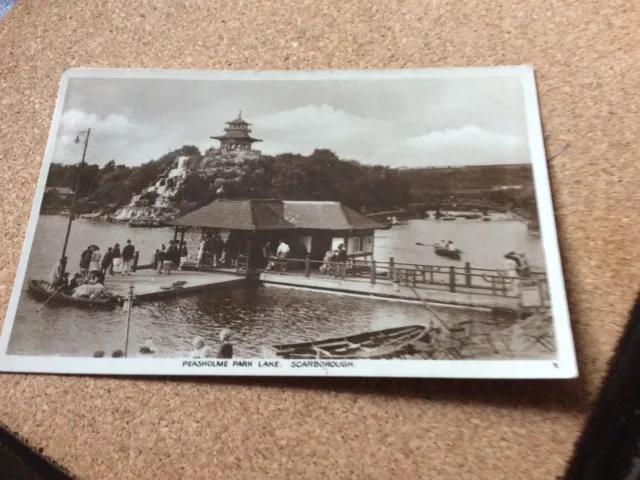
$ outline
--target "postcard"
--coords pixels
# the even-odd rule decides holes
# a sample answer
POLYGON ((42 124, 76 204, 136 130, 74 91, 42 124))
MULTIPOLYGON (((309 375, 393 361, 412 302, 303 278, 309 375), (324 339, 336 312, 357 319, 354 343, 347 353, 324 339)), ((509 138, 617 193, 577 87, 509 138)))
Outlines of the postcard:
POLYGON ((0 340, 0 371, 72 374, 513 378, 571 378, 578 374, 556 233, 533 67, 503 67, 351 71, 176 71, 121 69, 71 69, 64 71, 20 263, 0 340))

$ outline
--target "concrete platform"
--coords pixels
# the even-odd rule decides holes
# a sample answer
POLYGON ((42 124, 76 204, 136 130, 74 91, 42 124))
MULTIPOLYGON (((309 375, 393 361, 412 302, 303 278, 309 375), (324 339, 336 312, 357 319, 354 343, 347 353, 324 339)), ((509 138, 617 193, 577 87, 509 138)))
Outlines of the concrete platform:
POLYGON ((105 287, 111 292, 124 298, 128 297, 129 287, 133 282, 134 291, 137 301, 142 302, 218 288, 224 288, 245 283, 246 277, 226 273, 186 271, 173 271, 170 275, 158 274, 152 270, 140 270, 128 276, 117 275, 113 276, 107 275, 105 279, 105 287), (171 286, 176 282, 185 282, 181 289, 171 286))

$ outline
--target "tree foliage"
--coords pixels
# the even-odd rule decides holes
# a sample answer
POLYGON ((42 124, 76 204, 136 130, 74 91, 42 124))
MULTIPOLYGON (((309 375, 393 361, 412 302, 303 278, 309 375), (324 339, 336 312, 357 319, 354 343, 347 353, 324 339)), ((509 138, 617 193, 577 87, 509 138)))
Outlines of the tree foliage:
MULTIPOLYGON (((189 170, 181 188, 177 190, 173 199, 182 212, 193 210, 218 198, 240 199, 255 198, 337 201, 362 212, 376 212, 404 208, 413 202, 424 202, 453 195, 482 197, 500 203, 512 202, 521 204, 523 208, 535 208, 535 196, 532 189, 515 192, 496 191, 493 187, 500 185, 533 185, 530 165, 450 168, 397 169, 379 165, 366 165, 350 160, 341 159, 329 149, 318 149, 308 156, 289 153, 272 156, 263 155, 245 159, 225 158, 214 150, 207 151, 203 156, 195 146, 185 146, 159 158, 131 168, 111 161, 102 167, 87 164, 83 170, 78 190, 80 210, 121 207, 154 183, 163 179, 179 157, 188 156, 189 170)), ((46 185, 75 189, 78 165, 52 164, 46 185)))

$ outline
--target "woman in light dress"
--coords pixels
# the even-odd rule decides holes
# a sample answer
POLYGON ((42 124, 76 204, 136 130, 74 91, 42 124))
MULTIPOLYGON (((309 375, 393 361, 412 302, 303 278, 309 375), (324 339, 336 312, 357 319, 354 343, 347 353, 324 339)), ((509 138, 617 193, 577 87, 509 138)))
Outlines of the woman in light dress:
POLYGON ((90 273, 93 272, 100 272, 101 270, 101 261, 102 255, 100 251, 98 246, 93 246, 93 253, 92 255, 89 269, 90 273))
POLYGON ((517 296, 520 292, 520 276, 519 272, 520 266, 520 260, 515 252, 510 252, 503 256, 506 259, 505 264, 505 275, 507 278, 507 285, 508 291, 511 296, 517 296))

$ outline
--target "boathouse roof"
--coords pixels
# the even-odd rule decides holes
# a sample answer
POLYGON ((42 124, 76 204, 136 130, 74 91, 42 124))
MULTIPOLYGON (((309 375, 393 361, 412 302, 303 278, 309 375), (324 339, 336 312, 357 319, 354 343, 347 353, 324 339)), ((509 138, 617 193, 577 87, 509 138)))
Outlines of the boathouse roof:
POLYGON ((211 228, 226 230, 264 231, 273 230, 315 230, 348 231, 371 230, 384 227, 379 223, 338 202, 265 200, 249 199, 251 200, 218 200, 174 220, 170 224, 180 226, 211 228))

